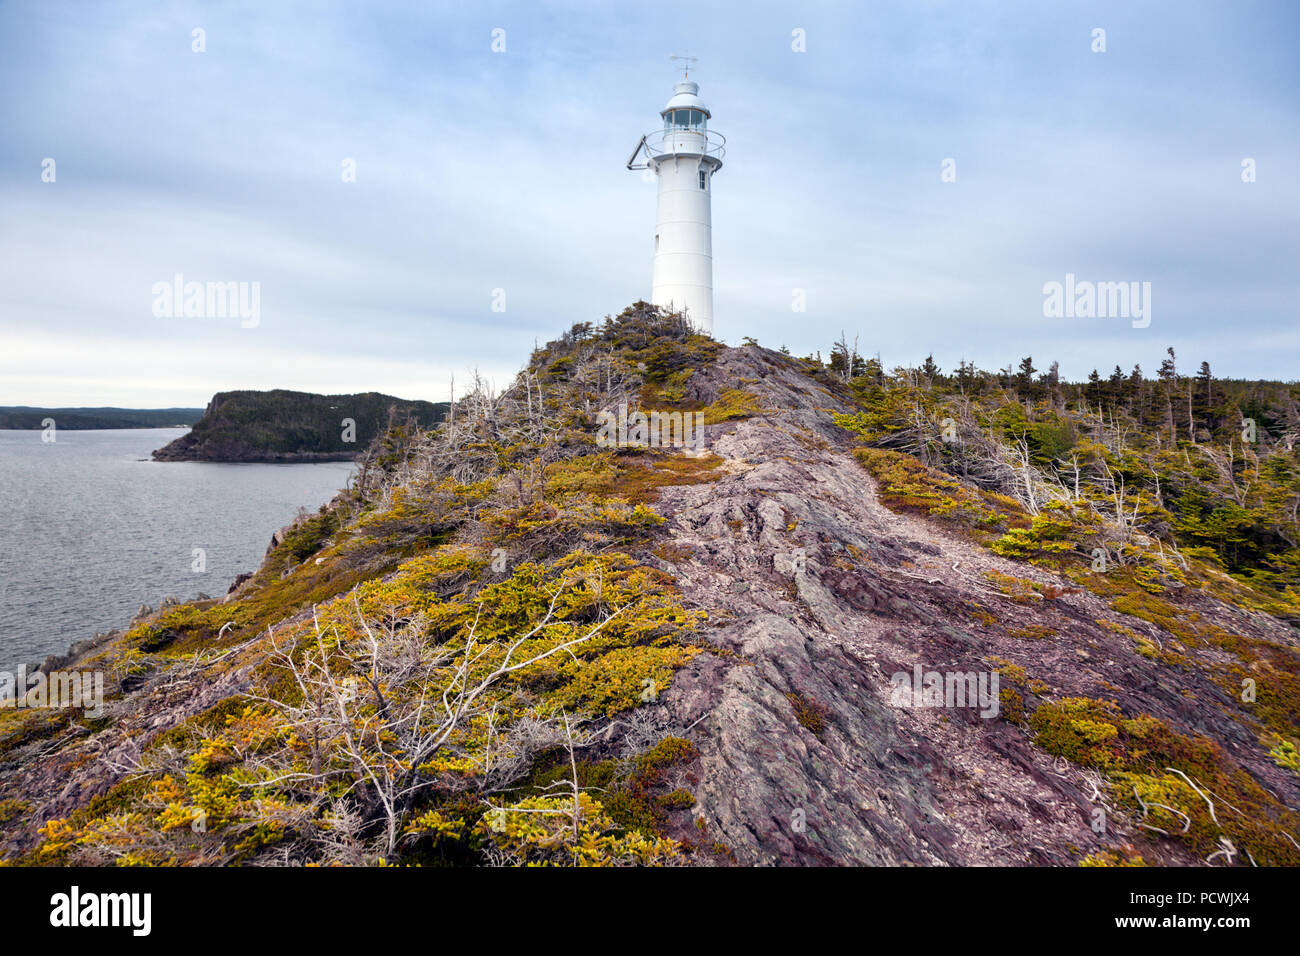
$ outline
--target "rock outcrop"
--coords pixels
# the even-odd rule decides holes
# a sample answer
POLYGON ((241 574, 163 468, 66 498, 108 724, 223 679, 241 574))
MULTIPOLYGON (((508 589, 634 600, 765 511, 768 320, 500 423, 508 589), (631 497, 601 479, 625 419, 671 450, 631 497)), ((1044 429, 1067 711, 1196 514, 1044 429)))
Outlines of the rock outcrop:
MULTIPOLYGON (((730 667, 704 657, 677 677, 664 702, 675 725, 692 727, 699 754, 697 804, 709 830, 745 864, 1071 865, 1078 857, 1068 849, 1105 845, 1093 830, 1092 788, 1082 772, 1032 746, 1028 731, 1007 721, 984 719, 975 708, 901 708, 892 705, 890 675, 915 671, 988 671, 993 657, 1008 660, 1064 697, 1112 695, 1126 710, 1146 712, 1216 738, 1260 778, 1295 802, 1300 795, 1295 776, 1266 760, 1246 728, 1222 715, 1226 693, 1197 671, 1173 669, 1137 654, 1132 642, 1096 624, 1114 615, 1101 599, 1045 572, 998 557, 924 519, 892 512, 880 504, 829 413, 845 409, 831 394, 810 389, 804 375, 746 350, 730 350, 694 381, 697 397, 707 402, 741 379, 769 412, 709 430, 708 450, 726 459, 728 475, 716 483, 667 488, 659 501, 674 541, 691 555, 671 568, 686 596, 721 619, 708 638, 745 663, 730 667), (1018 603, 990 587, 988 570, 1066 588, 1056 599, 1018 603), (1034 625, 1051 625, 1055 635, 1039 640, 1013 638, 1008 632, 1034 625), (997 627, 980 627, 971 620, 972 600, 998 615, 997 627), (796 702, 819 709, 821 728, 815 732, 802 724, 796 702)), ((1243 633, 1294 643, 1290 628, 1206 598, 1197 607, 1243 633)), ((1167 861, 1188 861, 1180 848, 1165 848, 1167 861)))

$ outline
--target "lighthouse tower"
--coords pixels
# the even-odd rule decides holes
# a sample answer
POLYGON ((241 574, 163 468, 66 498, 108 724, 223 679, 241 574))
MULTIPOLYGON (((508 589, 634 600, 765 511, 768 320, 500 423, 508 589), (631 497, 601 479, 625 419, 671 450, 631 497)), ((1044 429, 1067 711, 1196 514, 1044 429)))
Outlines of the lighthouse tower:
POLYGON ((629 169, 652 169, 658 180, 658 201, 655 231, 652 303, 683 312, 697 330, 711 334, 713 329, 711 199, 713 175, 722 167, 726 139, 707 127, 712 115, 699 96, 699 84, 686 79, 675 84, 672 96, 661 113, 664 127, 643 136, 627 165, 629 169))

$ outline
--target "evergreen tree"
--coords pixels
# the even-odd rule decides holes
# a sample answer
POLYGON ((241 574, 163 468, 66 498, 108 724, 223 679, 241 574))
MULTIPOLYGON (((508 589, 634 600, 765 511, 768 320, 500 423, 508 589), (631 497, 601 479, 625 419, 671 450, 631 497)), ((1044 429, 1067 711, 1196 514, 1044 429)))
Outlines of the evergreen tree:
POLYGON ((1039 381, 1045 388, 1049 398, 1055 401, 1058 395, 1060 382, 1059 362, 1054 360, 1049 367, 1049 370, 1040 377, 1039 381))
POLYGON ((1158 375, 1161 386, 1164 410, 1163 430, 1168 434, 1169 445, 1173 446, 1176 442, 1176 435, 1173 406, 1174 392, 1177 382, 1177 374, 1175 360, 1175 353, 1173 347, 1167 347, 1167 358, 1162 361, 1158 375))
POLYGON ((1146 384, 1140 364, 1135 364, 1128 378, 1126 389, 1130 412, 1138 422, 1144 422, 1147 413, 1146 384))
POLYGON ((1208 361, 1202 361, 1196 379, 1193 413, 1198 424, 1204 427, 1205 431, 1212 435, 1218 424, 1214 412, 1214 384, 1210 366, 1208 361))
POLYGON ((1032 357, 1027 356, 1020 362, 1018 370, 1014 376, 1014 385, 1023 397, 1031 401, 1035 400, 1037 393, 1034 377, 1036 370, 1033 364, 1032 357))
POLYGON ((959 365, 955 373, 956 382, 960 390, 964 393, 968 393, 973 390, 976 380, 976 370, 973 362, 967 363, 964 358, 959 361, 959 365))
POLYGON ((1123 403, 1126 383, 1126 378, 1120 366, 1116 365, 1109 378, 1106 391, 1112 409, 1117 408, 1123 403))

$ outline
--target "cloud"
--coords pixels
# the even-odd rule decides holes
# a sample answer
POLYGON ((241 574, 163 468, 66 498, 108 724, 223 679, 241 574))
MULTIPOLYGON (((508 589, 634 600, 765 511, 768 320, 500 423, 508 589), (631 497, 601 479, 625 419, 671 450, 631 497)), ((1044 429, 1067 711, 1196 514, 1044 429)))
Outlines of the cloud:
POLYGON ((730 148, 713 197, 717 334, 824 353, 842 327, 891 364, 934 355, 948 368, 963 357, 996 368, 1028 353, 1078 379, 1095 366, 1154 366, 1169 343, 1190 363, 1208 357, 1222 375, 1294 377, 1297 236, 1297 65, 1288 45, 1298 14, 1279 2, 1185 16, 1178 4, 897 3, 860 10, 851 4, 729 12, 687 3, 605 10, 582 5, 391 6, 362 13, 347 5, 0 6, 0 85, 12 93, 12 121, 0 150, 0 402, 36 404, 202 404, 215 390, 242 387, 385 391, 406 397, 442 398, 446 373, 481 368, 504 382, 535 343, 648 295, 655 188, 622 167, 639 134, 654 127, 673 80, 668 51, 700 54, 699 81, 730 148), (1043 318, 1041 286, 1070 272, 1097 280, 1152 281, 1155 307, 1151 329, 1043 318), (263 321, 256 330, 152 317, 150 287, 174 276, 262 283, 263 321), (1243 185, 1238 172, 1242 157, 1256 157, 1260 181, 1243 185), (41 158, 57 159, 58 182, 40 183, 41 158), (1090 52, 1090 30, 1108 29, 1107 53, 1090 52), (193 27, 206 29, 207 53, 190 52, 193 27), (506 29, 507 53, 489 51, 493 28, 506 29), (957 182, 939 181, 943 158, 956 159, 957 182), (806 30, 808 53, 790 51, 793 28, 806 30), (357 182, 342 182, 343 160, 356 160, 357 182), (795 289, 805 290, 808 312, 791 312, 795 289))

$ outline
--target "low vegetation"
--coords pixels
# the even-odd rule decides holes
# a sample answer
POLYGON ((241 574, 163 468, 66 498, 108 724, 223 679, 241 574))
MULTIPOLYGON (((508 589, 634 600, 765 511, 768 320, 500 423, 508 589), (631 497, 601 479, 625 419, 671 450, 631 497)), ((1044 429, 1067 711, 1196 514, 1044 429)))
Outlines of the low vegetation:
POLYGON ((482 863, 607 865, 676 863, 698 850, 662 832, 669 816, 695 803, 675 768, 694 756, 690 743, 633 715, 669 688, 675 673, 704 651, 696 636, 707 615, 681 603, 671 577, 651 564, 664 519, 653 508, 660 487, 711 479, 719 459, 652 450, 607 451, 595 446, 595 411, 675 376, 679 382, 718 346, 651 308, 640 305, 598 331, 581 327, 541 352, 512 388, 498 396, 476 383, 437 429, 394 427, 375 444, 349 490, 317 514, 301 516, 231 600, 169 606, 136 623, 104 657, 145 676, 200 674, 205 681, 245 668, 252 685, 152 739, 115 788, 69 816, 49 820, 26 862, 143 865, 251 863, 482 863))

